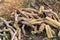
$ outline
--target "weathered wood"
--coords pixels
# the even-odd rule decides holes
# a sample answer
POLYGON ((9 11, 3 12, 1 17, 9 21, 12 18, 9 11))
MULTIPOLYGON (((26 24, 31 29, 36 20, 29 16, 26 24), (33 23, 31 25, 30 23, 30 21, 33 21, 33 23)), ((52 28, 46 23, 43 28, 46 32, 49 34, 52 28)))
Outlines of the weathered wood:
POLYGON ((43 31, 45 27, 45 23, 42 23, 39 28, 39 32, 43 32, 43 31))
POLYGON ((45 27, 47 35, 48 38, 52 38, 53 36, 51 29, 49 25, 45 25, 45 27))
POLYGON ((52 23, 57 26, 56 28, 60 29, 60 23, 59 22, 48 17, 45 18, 52 23))
POLYGON ((57 25, 56 25, 51 22, 47 20, 45 20, 45 24, 46 23, 56 28, 58 28, 57 25))

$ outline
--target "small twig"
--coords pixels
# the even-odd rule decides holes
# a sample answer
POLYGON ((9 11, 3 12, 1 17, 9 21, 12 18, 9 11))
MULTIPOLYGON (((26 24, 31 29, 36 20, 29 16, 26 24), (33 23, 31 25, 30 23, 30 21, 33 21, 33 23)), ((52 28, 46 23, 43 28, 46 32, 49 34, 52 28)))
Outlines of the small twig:
POLYGON ((27 12, 21 11, 20 10, 20 14, 25 16, 25 17, 29 18, 29 16, 25 13, 27 12))
POLYGON ((24 30, 25 24, 24 26, 23 24, 22 29, 24 36, 26 34, 25 29, 24 30))
POLYGON ((42 23, 39 28, 39 31, 40 33, 43 32, 43 31, 45 27, 45 23, 42 23))
POLYGON ((10 20, 11 21, 6 21, 9 23, 7 24, 14 22, 10 20))
POLYGON ((14 14, 15 20, 15 21, 19 21, 17 20, 18 18, 18 16, 15 9, 15 16, 14 14))
POLYGON ((57 20, 54 16, 52 16, 54 20, 58 21, 57 20))
POLYGON ((56 13, 53 11, 49 9, 47 10, 43 10, 43 12, 49 12, 53 13, 56 17, 58 19, 59 18, 57 14, 58 13, 56 13))
MULTIPOLYGON (((3 37, 3 40, 5 40, 6 36, 5 32, 4 30, 3 35, 4 33, 5 37, 3 37)), ((5 27, 4 28, 5 30, 5 27)))
POLYGON ((11 26, 10 26, 6 20, 4 18, 0 17, 0 20, 4 22, 8 28, 11 28, 15 33, 15 29, 11 26))
POLYGON ((19 17, 18 20, 19 21, 23 20, 26 21, 32 20, 32 18, 31 18, 19 17))
MULTIPOLYGON (((21 8, 21 10, 27 11, 31 11, 38 12, 38 10, 31 8, 21 8)), ((20 9, 18 8, 14 8, 16 9, 20 11, 20 9)))
POLYGON ((19 29, 19 34, 18 39, 21 40, 21 29, 19 29))
POLYGON ((49 25, 45 25, 45 27, 47 35, 48 38, 52 38, 53 36, 52 31, 49 25))
POLYGON ((30 23, 31 24, 40 24, 45 21, 38 21, 30 23))
POLYGON ((17 32, 15 32, 12 36, 11 40, 14 40, 15 35, 16 37, 17 32))
POLYGON ((14 33, 11 29, 9 29, 10 35, 11 33, 11 39, 14 33))

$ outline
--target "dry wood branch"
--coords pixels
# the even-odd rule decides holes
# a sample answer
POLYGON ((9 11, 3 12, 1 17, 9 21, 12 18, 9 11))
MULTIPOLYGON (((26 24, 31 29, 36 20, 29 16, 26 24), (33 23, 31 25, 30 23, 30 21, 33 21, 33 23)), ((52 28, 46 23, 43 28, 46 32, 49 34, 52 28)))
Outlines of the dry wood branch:
POLYGON ((9 29, 5 29, 1 30, 0 31, 1 32, 9 31, 12 37, 14 33, 11 29, 7 28, 9 29))
POLYGON ((57 21, 57 20, 53 15, 53 19, 57 21))
POLYGON ((59 19, 58 15, 56 15, 58 14, 52 11, 50 12, 52 13, 57 17, 55 18, 59 19))
POLYGON ((23 25, 22 28, 23 34, 26 35, 25 28, 24 30, 25 25, 23 25))
POLYGON ((15 9, 15 16, 14 14, 15 20, 15 21, 19 21, 17 20, 18 18, 18 16, 15 9))
POLYGON ((24 21, 22 21, 22 24, 27 25, 33 28, 35 32, 37 30, 35 26, 34 26, 28 22, 24 21))
POLYGON ((4 18, 0 17, 0 20, 4 22, 8 28, 11 28, 15 33, 15 29, 11 26, 10 26, 6 20, 4 18))
POLYGON ((52 38, 53 37, 51 29, 49 25, 46 25, 45 27, 48 38, 52 38))
POLYGON ((48 10, 43 10, 43 12, 50 12, 54 14, 57 19, 59 19, 59 18, 57 14, 58 13, 56 13, 50 9, 48 10))
POLYGON ((14 40, 15 35, 16 37, 17 32, 15 32, 12 37, 11 40, 14 40))
POLYGON ((38 10, 31 8, 24 8, 18 9, 20 8, 14 8, 20 11, 20 10, 31 11, 29 12, 33 11, 38 12, 38 10))
POLYGON ((35 34, 38 30, 37 29, 37 26, 34 26, 34 28, 35 34))
POLYGON ((18 22, 14 22, 13 26, 15 27, 17 32, 18 32, 19 28, 18 22))
POLYGON ((21 11, 20 10, 20 14, 25 16, 25 17, 29 18, 29 15, 27 14, 25 13, 27 12, 21 11))
POLYGON ((44 6, 40 6, 40 8, 38 12, 39 14, 43 14, 44 6))
POLYGON ((18 20, 19 21, 23 20, 27 22, 31 22, 38 21, 43 21, 45 19, 41 18, 35 19, 31 18, 19 17, 18 20))
POLYGON ((27 21, 32 20, 32 18, 28 18, 22 17, 18 17, 18 21, 25 20, 23 21, 27 21))
POLYGON ((50 21, 52 23, 57 26, 56 28, 60 29, 60 23, 59 22, 48 17, 45 18, 50 21))
MULTIPOLYGON (((3 36, 3 40, 5 40, 6 36, 6 35, 4 31, 3 33, 5 36, 4 38, 3 36)), ((5 26, 4 29, 6 29, 5 26)))
POLYGON ((43 19, 41 18, 37 19, 32 19, 28 21, 31 23, 41 21, 43 21, 43 19))
POLYGON ((57 25, 56 25, 51 22, 47 20, 45 20, 45 24, 46 23, 56 28, 58 28, 57 25))
POLYGON ((19 29, 19 32, 18 35, 19 33, 18 40, 21 40, 21 29, 19 29))
POLYGON ((45 27, 45 23, 42 23, 39 28, 39 32, 43 32, 43 31, 45 27))
POLYGON ((13 36, 12 40, 15 38, 17 39, 14 40, 22 40, 21 39, 21 29, 19 28, 18 21, 18 16, 16 12, 15 13, 15 21, 13 25, 16 29, 17 34, 18 32, 18 39, 17 38, 17 37, 14 37, 16 34, 13 36))
POLYGON ((32 22, 29 24, 40 24, 45 21, 35 21, 37 22, 32 22))

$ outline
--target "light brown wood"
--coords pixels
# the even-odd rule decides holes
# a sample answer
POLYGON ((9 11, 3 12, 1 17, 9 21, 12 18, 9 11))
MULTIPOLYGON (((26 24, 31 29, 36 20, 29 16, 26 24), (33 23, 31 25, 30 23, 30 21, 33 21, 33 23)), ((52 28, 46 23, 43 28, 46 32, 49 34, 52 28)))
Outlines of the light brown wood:
POLYGON ((45 25, 46 33, 48 38, 52 38, 53 37, 51 29, 49 25, 45 25))
POLYGON ((60 29, 60 23, 59 22, 48 17, 45 18, 52 23, 57 26, 56 28, 60 29))

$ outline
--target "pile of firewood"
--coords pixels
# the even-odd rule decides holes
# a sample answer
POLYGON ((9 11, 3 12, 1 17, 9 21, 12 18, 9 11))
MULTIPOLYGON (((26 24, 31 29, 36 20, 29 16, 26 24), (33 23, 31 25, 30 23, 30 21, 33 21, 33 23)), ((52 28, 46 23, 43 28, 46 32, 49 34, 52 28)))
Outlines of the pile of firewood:
MULTIPOLYGON (((33 8, 21 8, 21 9, 15 8, 15 11, 11 13, 10 18, 13 18, 9 20, 2 17, 0 17, 0 36, 2 37, 0 39, 2 39, 2 40, 22 40, 22 35, 26 36, 27 35, 27 32, 26 31, 28 31, 28 30, 25 30, 26 24, 28 27, 32 27, 29 29, 30 30, 30 33, 36 34, 36 33, 41 33, 41 32, 44 32, 44 30, 46 31, 46 34, 48 38, 53 38, 54 37, 60 36, 60 31, 59 30, 60 30, 60 19, 59 19, 59 16, 57 15, 57 13, 55 13, 54 11, 52 11, 52 9, 49 8, 49 9, 46 10, 44 9, 44 6, 40 6, 39 10, 33 9, 33 8), (58 35, 56 33, 53 29, 57 29, 58 30, 58 35), (31 29, 31 30, 30 29, 31 29)), ((27 28, 28 29, 28 28, 27 28)))

